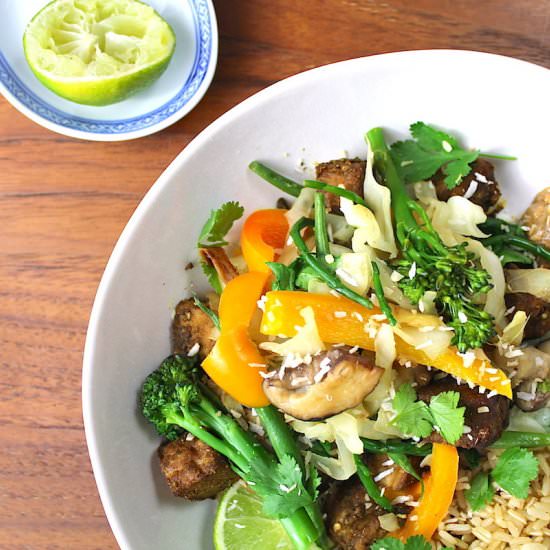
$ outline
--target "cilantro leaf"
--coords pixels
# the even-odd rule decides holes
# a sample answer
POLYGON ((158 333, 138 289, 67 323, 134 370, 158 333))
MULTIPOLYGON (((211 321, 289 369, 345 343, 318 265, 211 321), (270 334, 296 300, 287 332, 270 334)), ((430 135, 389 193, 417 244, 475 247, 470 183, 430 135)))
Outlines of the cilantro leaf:
POLYGON ((458 407, 459 393, 454 391, 447 391, 431 397, 429 408, 434 420, 435 424, 438 428, 442 436, 448 443, 453 444, 462 436, 463 432, 465 407, 458 407))
POLYGON ((431 546, 428 540, 422 535, 416 535, 408 538, 405 544, 397 538, 389 537, 375 541, 371 546, 371 550, 431 550, 431 546))
POLYGON ((447 142, 448 146, 453 149, 460 149, 460 146, 456 138, 440 130, 419 121, 410 125, 410 132, 421 148, 428 151, 432 150, 437 151, 442 150, 446 152, 446 147, 443 142, 447 142))
POLYGON ((427 405, 422 401, 416 401, 416 393, 411 384, 406 383, 400 386, 393 400, 393 405, 396 415, 392 422, 405 434, 420 437, 426 437, 431 434, 433 425, 431 413, 427 405))
POLYGON ((410 384, 404 384, 399 387, 393 400, 393 407, 396 414, 392 422, 405 434, 418 437, 426 437, 431 434, 435 426, 447 442, 453 444, 459 439, 463 432, 465 407, 457 407, 459 399, 459 392, 444 392, 431 398, 429 406, 422 401, 416 401, 417 397, 416 393, 410 384))
POLYGON ((539 462, 532 452, 522 448, 515 447, 506 450, 499 458, 497 463, 492 472, 492 478, 497 484, 501 488, 517 498, 527 498, 528 495, 530 482, 536 478, 538 474, 539 462))
POLYGON ((272 284, 272 290, 295 290, 296 273, 292 265, 288 266, 277 262, 266 262, 266 264, 274 274, 275 278, 272 284))
POLYGON ((465 497, 473 511, 477 511, 485 507, 493 498, 495 491, 489 480, 489 474, 486 472, 479 472, 473 479, 470 485, 470 488, 465 491, 465 497))
POLYGON ((405 544, 398 539, 390 537, 385 537, 387 538, 377 540, 371 545, 370 550, 405 550, 405 544))
POLYGON ((425 537, 421 535, 414 535, 416 536, 409 537, 406 542, 405 546, 405 550, 431 550, 431 545, 425 537))
POLYGON ((203 227, 199 236, 198 243, 198 247, 215 247, 224 246, 228 244, 224 239, 235 221, 241 218, 244 212, 244 208, 236 201, 225 202, 219 209, 211 211, 209 218, 203 227))
POLYGON ((422 122, 416 122, 410 126, 410 132, 414 139, 394 143, 391 147, 391 155, 406 182, 409 183, 429 179, 441 168, 445 176, 444 181, 448 188, 452 189, 461 183, 462 178, 472 170, 470 164, 477 159, 480 153, 478 150, 468 150, 462 149, 456 138, 422 122))
POLYGON ((275 469, 263 472, 255 471, 244 478, 251 482, 253 490, 263 498, 263 511, 267 516, 276 518, 289 517, 297 510, 305 506, 312 504, 313 500, 309 492, 304 488, 302 480, 302 472, 295 459, 289 455, 284 455, 275 469))
POLYGON ((203 260, 200 263, 202 269, 207 278, 209 283, 213 289, 217 294, 221 294, 222 288, 220 280, 217 272, 214 266, 203 260))
POLYGON ((210 318, 214 324, 219 331, 221 327, 218 314, 201 301, 196 295, 193 295, 194 304, 210 318))
POLYGON ((322 479, 317 469, 313 463, 310 463, 308 470, 308 476, 309 474, 308 481, 309 491, 313 501, 317 500, 319 493, 319 488, 322 482, 322 479))

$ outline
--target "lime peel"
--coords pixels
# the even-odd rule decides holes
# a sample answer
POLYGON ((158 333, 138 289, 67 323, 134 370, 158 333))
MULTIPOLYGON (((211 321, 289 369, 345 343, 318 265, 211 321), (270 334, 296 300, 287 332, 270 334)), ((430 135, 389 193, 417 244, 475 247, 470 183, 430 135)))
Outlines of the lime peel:
POLYGON ((78 103, 93 105, 108 105, 122 100, 152 84, 167 68, 175 49, 175 35, 169 24, 151 7, 136 0, 107 0, 100 2, 93 0, 54 0, 37 13, 28 25, 23 38, 25 55, 31 69, 38 79, 56 94, 78 103))
POLYGON ((278 520, 266 517, 263 513, 261 499, 254 493, 241 481, 233 485, 221 496, 218 506, 214 523, 214 544, 215 550, 255 550, 259 548, 263 550, 295 550, 293 545, 282 525, 278 520))

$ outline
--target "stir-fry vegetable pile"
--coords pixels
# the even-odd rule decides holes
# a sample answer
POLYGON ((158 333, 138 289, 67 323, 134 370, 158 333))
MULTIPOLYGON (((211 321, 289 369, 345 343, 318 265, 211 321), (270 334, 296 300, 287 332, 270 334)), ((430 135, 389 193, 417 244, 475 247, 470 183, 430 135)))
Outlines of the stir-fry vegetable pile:
POLYGON ((254 173, 297 200, 289 209, 259 209, 246 217, 238 244, 231 239, 233 224, 245 214, 241 204, 230 201, 211 213, 198 238, 201 264, 214 292, 208 299, 182 304, 175 318, 175 352, 144 383, 141 396, 142 412, 161 436, 172 442, 199 440, 227 459, 228 466, 262 499, 264 516, 279 519, 296 549, 351 544, 346 525, 374 525, 369 541, 373 548, 426 548, 452 503, 459 473, 459 458, 477 473, 466 495, 472 510, 480 510, 501 489, 521 499, 528 495, 530 482, 538 476, 538 461, 529 449, 549 445, 548 416, 540 416, 550 399, 550 355, 545 350, 546 334, 529 339, 530 317, 517 299, 523 292, 542 312, 550 299, 549 270, 542 267, 550 258, 546 244, 530 240, 528 229, 497 216, 502 201, 491 172, 480 173, 490 157, 506 161, 514 159, 462 148, 455 137, 420 122, 411 125, 412 139, 388 145, 380 127, 366 133, 367 161, 346 158, 317 166, 317 177, 297 183, 256 160, 249 165, 254 173), (478 468, 487 448, 505 449, 492 472, 478 468), (361 490, 368 504, 358 512, 345 508, 349 491, 361 490), (537 368, 537 376, 527 376, 529 359, 537 368), (514 429, 505 430, 511 417, 514 429))

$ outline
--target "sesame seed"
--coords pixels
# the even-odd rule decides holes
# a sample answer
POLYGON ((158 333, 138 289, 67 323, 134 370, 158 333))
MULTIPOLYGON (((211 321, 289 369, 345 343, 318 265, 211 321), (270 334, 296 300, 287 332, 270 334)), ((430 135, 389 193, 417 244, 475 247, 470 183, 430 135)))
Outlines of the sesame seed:
POLYGON ((481 414, 486 413, 488 413, 490 411, 489 407, 485 406, 482 406, 477 409, 477 412, 481 414))
POLYGON ((343 311, 335 311, 334 314, 335 317, 338 318, 345 318, 347 316, 347 312, 343 311))
POLYGON ((409 270, 408 275, 409 279, 413 279, 415 277, 416 273, 417 265, 416 267, 416 262, 413 262, 409 270))

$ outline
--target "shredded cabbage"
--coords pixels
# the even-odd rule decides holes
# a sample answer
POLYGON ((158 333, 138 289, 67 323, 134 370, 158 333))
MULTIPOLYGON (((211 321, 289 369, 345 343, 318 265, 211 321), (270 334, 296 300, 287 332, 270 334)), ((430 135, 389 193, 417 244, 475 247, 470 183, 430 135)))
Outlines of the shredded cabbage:
POLYGON ((417 198, 422 202, 430 219, 434 229, 438 233, 445 245, 453 246, 463 241, 464 236, 478 237, 482 238, 487 236, 476 226, 486 221, 487 216, 480 206, 461 196, 451 196, 447 202, 438 201, 432 182, 418 182, 414 187, 417 198))
POLYGON ((536 411, 530 412, 523 411, 517 407, 513 407, 510 414, 510 420, 508 428, 509 431, 520 431, 542 433, 546 433, 550 432, 550 407, 547 406, 536 411))
POLYGON ((314 202, 315 190, 310 188, 303 188, 292 206, 285 214, 290 228, 300 219, 303 217, 309 217, 312 213, 314 202))
POLYGON ((344 216, 347 223, 351 226, 356 228, 352 238, 352 249, 357 252, 363 251, 363 247, 366 243, 374 247, 381 239, 381 231, 375 216, 373 212, 368 208, 359 204, 355 204, 349 199, 342 197, 340 199, 340 208, 344 216))
MULTIPOLYGON (((374 415, 380 408, 383 401, 389 393, 395 375, 392 366, 396 358, 396 348, 393 330, 388 324, 382 324, 377 332, 375 339, 375 359, 376 365, 384 369, 384 372, 377 385, 371 393, 364 399, 364 406, 370 415, 374 415)), ((372 422, 372 430, 375 430, 374 422, 372 422)))
POLYGON ((371 266, 372 257, 369 252, 352 252, 350 253, 345 253, 340 256, 340 260, 339 269, 343 270, 349 277, 345 278, 341 277, 342 283, 363 296, 370 289, 372 281, 372 264, 371 266))
POLYGON ((316 467, 331 477, 337 480, 346 480, 356 473, 356 467, 353 455, 346 446, 341 438, 337 437, 335 440, 337 446, 338 452, 337 458, 331 457, 324 457, 311 453, 310 460, 316 467))
POLYGON ((315 319, 314 310, 309 306, 304 308, 300 311, 300 315, 304 318, 305 324, 300 327, 296 327, 297 331, 296 335, 282 343, 270 342, 264 342, 259 345, 261 349, 267 350, 282 356, 286 356, 292 354, 300 356, 313 355, 325 349, 325 346, 320 337, 315 319))
POLYGON ((367 164, 364 185, 364 193, 365 201, 370 209, 374 214, 378 224, 380 233, 377 242, 372 244, 375 248, 389 253, 391 257, 396 257, 397 251, 392 223, 391 200, 391 193, 389 189, 382 185, 378 184, 373 174, 374 156, 373 152, 369 148, 367 160, 367 164))
POLYGON ((337 214, 327 213, 327 222, 329 229, 329 236, 332 232, 332 237, 336 243, 343 244, 350 244, 355 229, 349 225, 343 216, 337 214))
POLYGON ((546 301, 550 301, 550 269, 540 268, 534 269, 517 269, 505 270, 505 278, 509 287, 512 292, 525 292, 536 296, 546 301))
POLYGON ((522 311, 516 311, 512 320, 504 328, 500 339, 501 343, 517 346, 522 342, 524 334, 524 330, 528 320, 526 313, 522 311))
POLYGON ((393 270, 382 260, 375 257, 374 260, 378 266, 380 274, 380 278, 383 288, 384 294, 387 300, 389 300, 395 303, 405 309, 411 309, 414 307, 411 303, 405 296, 399 287, 396 281, 392 280, 392 276, 393 270))
POLYGON ((452 331, 446 330, 444 324, 439 317, 434 315, 420 314, 402 310, 394 312, 398 323, 393 329, 394 333, 410 345, 425 352, 431 358, 435 358, 442 354, 449 347, 453 335, 452 331))
POLYGON ((478 256, 482 267, 490 274, 493 287, 487 292, 484 310, 492 315, 495 319, 496 326, 502 328, 506 323, 505 315, 506 307, 504 297, 506 288, 505 284, 504 271, 498 257, 491 251, 482 245, 479 241, 467 239, 468 245, 468 249, 478 256))

